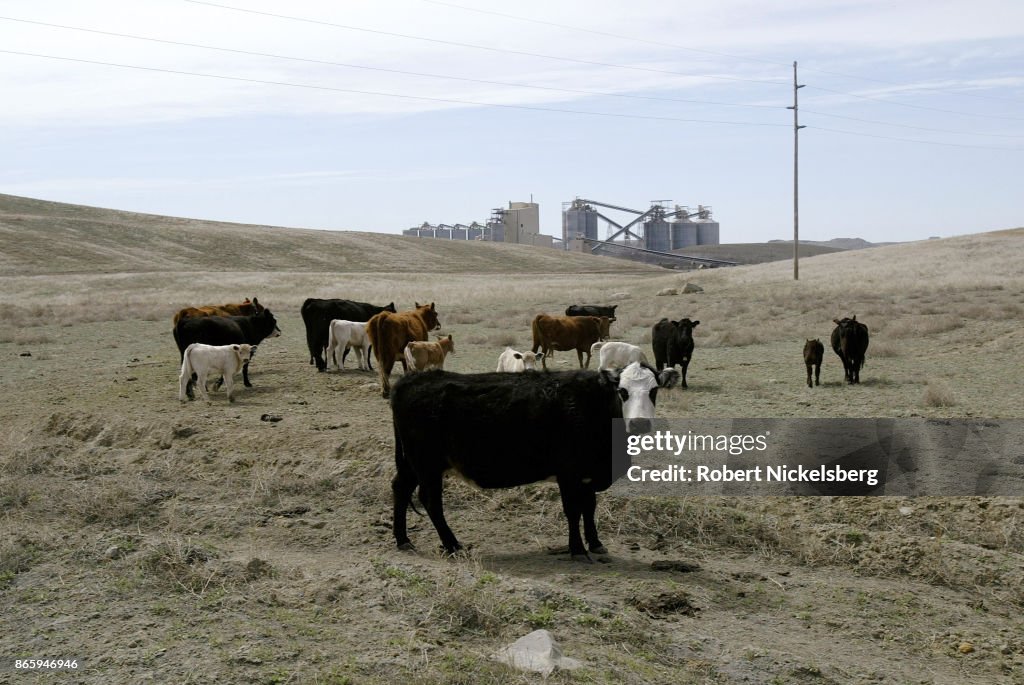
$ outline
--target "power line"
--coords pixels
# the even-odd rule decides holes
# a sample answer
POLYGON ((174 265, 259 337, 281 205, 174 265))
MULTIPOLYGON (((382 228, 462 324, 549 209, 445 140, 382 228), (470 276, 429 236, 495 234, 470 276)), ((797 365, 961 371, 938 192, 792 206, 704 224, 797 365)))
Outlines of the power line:
POLYGON ((170 45, 188 47, 244 55, 277 59, 329 66, 333 66, 414 76, 502 86, 598 96, 696 104, 757 108, 780 109, 775 105, 755 104, 663 97, 563 88, 515 82, 509 82, 412 71, 365 65, 245 50, 180 41, 81 27, 4 16, 0 16, 0 20, 4 20, 35 25, 170 45))
MULTIPOLYGON (((466 6, 441 0, 420 0, 426 3, 531 23, 549 26, 591 34, 697 53, 725 57, 736 60, 754 62, 789 67, 788 63, 749 56, 742 56, 728 53, 697 48, 661 41, 596 30, 570 25, 466 6)), ((865 81, 905 87, 910 87, 906 84, 877 78, 867 77, 828 70, 808 67, 803 67, 803 71, 809 71, 865 81)), ((1014 102, 1019 102, 1019 99, 980 95, 975 93, 967 93, 929 86, 913 86, 919 89, 935 91, 957 96, 1014 102)))
MULTIPOLYGON (((594 96, 693 104, 771 109, 779 109, 778 105, 728 102, 585 90, 506 81, 491 80, 356 64, 351 63, 300 57, 172 40, 98 29, 3 16, 0 19, 8 21, 162 44, 187 47, 242 55, 329 66, 333 66, 429 78, 511 87, 594 96)), ((1021 135, 976 132, 926 127, 853 117, 804 109, 806 113, 822 116, 866 123, 925 131, 961 135, 974 135, 990 137, 1021 138, 1021 135)))
POLYGON ((696 119, 570 109, 499 103, 493 103, 451 98, 444 98, 333 87, 223 75, 109 62, 79 58, 67 57, 0 49, 0 53, 137 70, 248 83, 289 87, 324 91, 387 97, 452 104, 557 113, 563 113, 615 118, 678 122, 769 127, 785 126, 785 124, 696 119))
POLYGON ((697 74, 630 65, 626 65, 543 54, 433 38, 365 28, 325 21, 231 6, 200 0, 182 0, 185 2, 252 14, 349 30, 427 42, 515 55, 526 56, 564 62, 680 76, 691 78, 702 78, 753 83, 765 85, 785 85, 784 82, 741 78, 729 76, 705 74, 697 74))
POLYGON ((808 85, 807 87, 817 90, 852 97, 869 101, 878 102, 896 106, 966 116, 1005 120, 1020 121, 1024 121, 1024 118, 1018 117, 1012 117, 997 115, 972 113, 901 102, 877 97, 845 92, 819 86, 808 85))
MULTIPOLYGON (((86 59, 0 49, 0 54, 6 54, 143 71, 255 84, 279 86, 330 92, 337 92, 452 104, 555 113, 560 113, 614 118, 727 125, 767 127, 788 127, 789 124, 695 119, 569 109, 485 102, 450 98, 444 98, 343 88, 241 77, 117 63, 86 59)), ((980 149, 994 151, 1021 151, 1017 148, 1003 148, 901 138, 813 126, 806 126, 805 128, 850 135, 914 143, 980 149)))
POLYGON ((803 127, 810 130, 816 130, 849 135, 904 142, 951 147, 978 149, 993 151, 1002 151, 1019 152, 1024 151, 1024 148, 1011 148, 952 143, 903 138, 883 135, 873 134, 808 125, 803 127))
POLYGON ((959 131, 946 129, 926 127, 867 119, 828 113, 801 108, 801 112, 821 116, 859 122, 933 132, 961 135, 968 135, 992 137, 1013 138, 1024 138, 1024 135, 1014 134, 1009 134, 991 133, 971 131, 959 131))

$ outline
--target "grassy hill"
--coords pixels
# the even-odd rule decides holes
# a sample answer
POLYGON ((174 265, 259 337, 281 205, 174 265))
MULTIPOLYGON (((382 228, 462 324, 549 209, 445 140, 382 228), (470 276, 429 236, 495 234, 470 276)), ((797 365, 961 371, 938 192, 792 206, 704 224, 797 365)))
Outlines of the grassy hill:
POLYGON ((326 231, 216 222, 136 213, 32 199, 0 194, 0 271, 9 275, 176 271, 293 272, 544 273, 657 272, 658 268, 621 260, 520 245, 431 240, 376 233, 326 231))
MULTIPOLYGON (((773 241, 765 243, 743 243, 693 246, 673 251, 690 256, 732 261, 742 264, 753 264, 792 259, 792 242, 777 242, 773 241)), ((808 244, 801 242, 800 253, 801 258, 844 251, 840 248, 821 245, 808 244)))

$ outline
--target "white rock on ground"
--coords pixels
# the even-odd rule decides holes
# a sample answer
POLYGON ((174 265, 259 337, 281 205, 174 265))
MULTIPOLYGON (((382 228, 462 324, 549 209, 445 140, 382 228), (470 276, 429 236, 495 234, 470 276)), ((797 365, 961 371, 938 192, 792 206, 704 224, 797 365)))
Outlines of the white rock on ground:
POLYGON ((540 629, 528 634, 492 655, 493 659, 518 669, 540 673, 546 676, 557 670, 569 670, 577 668, 581 665, 579 661, 563 655, 562 650, 548 630, 540 629))

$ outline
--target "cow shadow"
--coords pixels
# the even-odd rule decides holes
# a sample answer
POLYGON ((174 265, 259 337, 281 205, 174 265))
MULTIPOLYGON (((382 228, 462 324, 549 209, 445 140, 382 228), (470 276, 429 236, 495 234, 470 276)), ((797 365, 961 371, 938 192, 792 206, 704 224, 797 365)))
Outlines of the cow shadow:
POLYGON ((554 574, 575 573, 595 575, 606 575, 627 576, 631 578, 665 578, 665 572, 652 569, 650 561, 642 561, 625 556, 613 549, 611 555, 592 555, 593 563, 578 562, 571 559, 568 553, 553 553, 549 550, 525 549, 521 551, 489 553, 478 548, 474 551, 476 558, 486 566, 491 567, 502 572, 540 580, 550 580, 554 574))

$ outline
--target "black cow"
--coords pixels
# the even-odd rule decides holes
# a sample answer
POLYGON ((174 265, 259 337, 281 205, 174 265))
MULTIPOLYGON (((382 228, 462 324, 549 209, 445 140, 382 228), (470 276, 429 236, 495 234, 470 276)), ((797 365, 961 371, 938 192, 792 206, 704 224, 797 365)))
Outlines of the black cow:
POLYGON ((864 363, 865 356, 869 341, 869 335, 867 325, 856 321, 856 315, 851 318, 833 319, 836 326, 831 335, 831 345, 833 349, 843 362, 845 380, 851 384, 859 384, 859 372, 864 363))
MULTIPOLYGON (((198 343, 213 345, 247 344, 257 346, 266 338, 279 336, 281 332, 273 315, 267 308, 258 314, 247 316, 212 316, 197 318, 185 318, 180 320, 174 330, 174 337, 182 354, 191 343, 198 343)), ((248 374, 248 359, 243 366, 243 379, 245 387, 252 387, 248 374)), ((192 397, 191 381, 187 387, 188 397, 192 397)))
POLYGON ((687 371, 694 349, 693 330, 700 322, 685 318, 679 321, 673 321, 663 318, 652 328, 652 344, 657 370, 662 370, 665 366, 672 367, 678 364, 681 368, 681 387, 688 387, 686 380, 687 371))
MULTIPOLYGON (((396 312, 394 302, 382 307, 371 304, 343 299, 324 299, 310 298, 305 300, 301 308, 301 313, 306 329, 307 344, 310 352, 310 365, 315 364, 319 372, 326 371, 327 364, 323 354, 328 344, 330 323, 334 318, 356 322, 367 322, 375 315, 382 311, 396 312)), ((342 366, 349 350, 345 349, 342 358, 342 366)), ((372 361, 370 367, 372 371, 372 361)))
POLYGON ((651 367, 635 363, 621 371, 596 371, 459 374, 436 370, 403 376, 393 387, 391 395, 395 440, 396 474, 392 482, 394 501, 393 532, 399 549, 414 549, 407 533, 407 509, 416 487, 446 552, 452 555, 462 547, 445 520, 442 501, 442 484, 445 471, 453 470, 482 488, 508 488, 554 477, 558 483, 564 511, 568 520, 569 550, 574 560, 590 561, 578 528, 582 517, 588 550, 596 554, 608 553, 598 537, 595 521, 596 493, 612 485, 612 419, 625 418, 630 431, 649 431, 658 387, 672 387, 680 375, 672 368, 658 374, 651 367))
POLYGON ((607 317, 612 321, 616 321, 616 316, 615 311, 618 305, 607 306, 595 305, 571 305, 565 311, 565 316, 584 316, 607 317))

